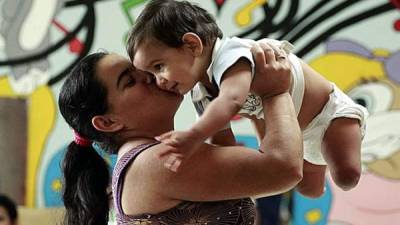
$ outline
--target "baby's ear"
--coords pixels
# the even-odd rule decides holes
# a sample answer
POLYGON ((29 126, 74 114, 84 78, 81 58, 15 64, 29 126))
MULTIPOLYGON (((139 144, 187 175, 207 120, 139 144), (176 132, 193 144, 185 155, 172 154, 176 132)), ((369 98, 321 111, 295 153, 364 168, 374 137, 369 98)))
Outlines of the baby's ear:
POLYGON ((184 45, 184 48, 186 48, 190 51, 191 51, 194 56, 196 56, 196 57, 201 55, 203 51, 203 44, 200 37, 196 34, 192 32, 187 32, 189 33, 185 33, 182 37, 182 41, 184 45))

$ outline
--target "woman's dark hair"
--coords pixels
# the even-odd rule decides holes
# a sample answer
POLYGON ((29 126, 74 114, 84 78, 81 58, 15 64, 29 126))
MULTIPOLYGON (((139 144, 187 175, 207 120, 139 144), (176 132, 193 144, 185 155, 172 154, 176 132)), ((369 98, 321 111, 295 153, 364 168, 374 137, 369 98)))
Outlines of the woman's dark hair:
POLYGON ((204 45, 212 44, 218 37, 222 39, 222 32, 216 23, 214 18, 204 9, 186 1, 164 0, 151 0, 145 7, 136 20, 134 25, 131 30, 128 37, 127 50, 131 59, 133 59, 135 48, 145 40, 147 40, 152 37, 170 47, 178 48, 178 47, 182 46, 182 37, 185 33, 190 32, 196 33, 200 38, 204 45))
MULTIPOLYGON (((65 225, 106 225, 108 221, 109 203, 110 199, 107 191, 110 181, 108 166, 104 159, 96 152, 92 145, 86 147, 78 144, 73 141, 69 145, 63 161, 62 168, 64 177, 63 200, 66 208, 65 225)), ((104 148, 113 154, 118 147, 112 138, 94 128, 91 122, 92 116, 105 114, 108 108, 107 99, 107 91, 103 84, 99 81, 96 75, 96 64, 108 53, 95 53, 85 57, 77 64, 74 67, 66 79, 61 89, 58 102, 61 114, 72 129, 80 135, 104 146, 104 148)))
POLYGON ((4 207, 9 217, 11 222, 14 223, 16 222, 18 216, 16 206, 16 204, 8 197, 6 195, 0 194, 0 207, 4 207))

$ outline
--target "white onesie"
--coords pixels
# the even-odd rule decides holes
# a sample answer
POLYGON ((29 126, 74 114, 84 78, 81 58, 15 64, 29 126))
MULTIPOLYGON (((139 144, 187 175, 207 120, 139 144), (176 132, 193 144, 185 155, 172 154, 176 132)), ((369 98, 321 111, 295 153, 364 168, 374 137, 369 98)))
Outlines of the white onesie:
MULTIPOLYGON (((365 120, 368 114, 365 108, 355 103, 343 93, 332 83, 333 89, 329 102, 325 106, 323 111, 318 115, 314 119, 303 132, 304 136, 304 158, 308 161, 314 164, 325 165, 326 163, 321 154, 321 147, 323 136, 330 123, 334 118, 341 117, 355 118, 359 120, 362 130, 363 135, 365 131, 365 120)), ((227 69, 228 69, 242 57, 248 59, 251 64, 252 70, 252 75, 254 75, 254 61, 250 50, 253 40, 234 38, 217 39, 213 50, 211 63, 207 71, 210 82, 214 83, 219 89, 222 77, 227 69)), ((288 59, 291 65, 291 74, 293 78, 292 86, 290 91, 297 116, 299 114, 303 99, 305 84, 303 71, 299 59, 290 51, 294 48, 289 42, 270 39, 265 39, 271 44, 285 51, 288 55, 288 59)), ((210 95, 205 87, 199 81, 192 90, 191 94, 193 103, 199 116, 202 115, 205 109, 208 105, 216 96, 210 95)), ((257 119, 263 119, 264 117, 261 98, 250 92, 239 113, 257 117, 257 119)), ((228 124, 225 128, 230 128, 228 124)))

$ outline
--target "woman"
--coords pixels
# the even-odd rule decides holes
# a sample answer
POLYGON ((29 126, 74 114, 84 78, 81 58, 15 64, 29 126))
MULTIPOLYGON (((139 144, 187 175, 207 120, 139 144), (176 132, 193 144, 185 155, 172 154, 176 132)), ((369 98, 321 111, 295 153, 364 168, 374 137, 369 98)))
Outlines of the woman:
POLYGON ((3 195, 0 194, 0 225, 16 225, 17 223, 17 216, 18 218, 17 209, 15 203, 9 198, 7 196, 3 195))
POLYGON ((92 141, 113 153, 118 153, 118 160, 113 176, 113 195, 118 224, 253 224, 255 213, 254 205, 250 197, 271 195, 283 192, 293 187, 302 179, 302 146, 300 130, 288 91, 290 82, 289 67, 287 59, 277 60, 270 46, 260 44, 253 49, 257 67, 252 89, 255 93, 264 96, 263 103, 267 114, 265 124, 268 129, 261 146, 262 152, 257 152, 241 146, 225 147, 202 144, 201 149, 190 158, 184 160, 177 174, 164 167, 165 160, 170 160, 175 153, 165 145, 154 140, 154 137, 174 129, 174 116, 183 98, 179 95, 159 89, 150 75, 135 70, 127 59, 115 54, 97 53, 88 56, 76 65, 62 87, 59 99, 60 112, 76 133, 75 141, 70 144, 63 163, 65 182, 63 198, 67 211, 65 224, 107 224, 108 204, 109 196, 107 190, 109 178, 106 164, 92 147, 92 141), (258 82, 268 78, 270 82, 258 82))

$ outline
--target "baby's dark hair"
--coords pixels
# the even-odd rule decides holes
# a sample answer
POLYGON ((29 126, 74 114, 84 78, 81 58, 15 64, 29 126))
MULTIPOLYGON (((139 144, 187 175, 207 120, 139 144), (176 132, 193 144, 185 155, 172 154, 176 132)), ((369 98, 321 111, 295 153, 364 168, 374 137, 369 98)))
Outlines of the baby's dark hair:
POLYGON ((135 49, 144 41, 153 38, 170 47, 177 48, 183 46, 182 37, 185 33, 190 32, 196 33, 200 38, 204 45, 212 44, 217 38, 222 38, 223 34, 212 15, 202 8, 186 1, 164 0, 151 0, 145 7, 136 20, 134 25, 131 30, 128 37, 127 48, 128 53, 131 59, 133 59, 135 49))

